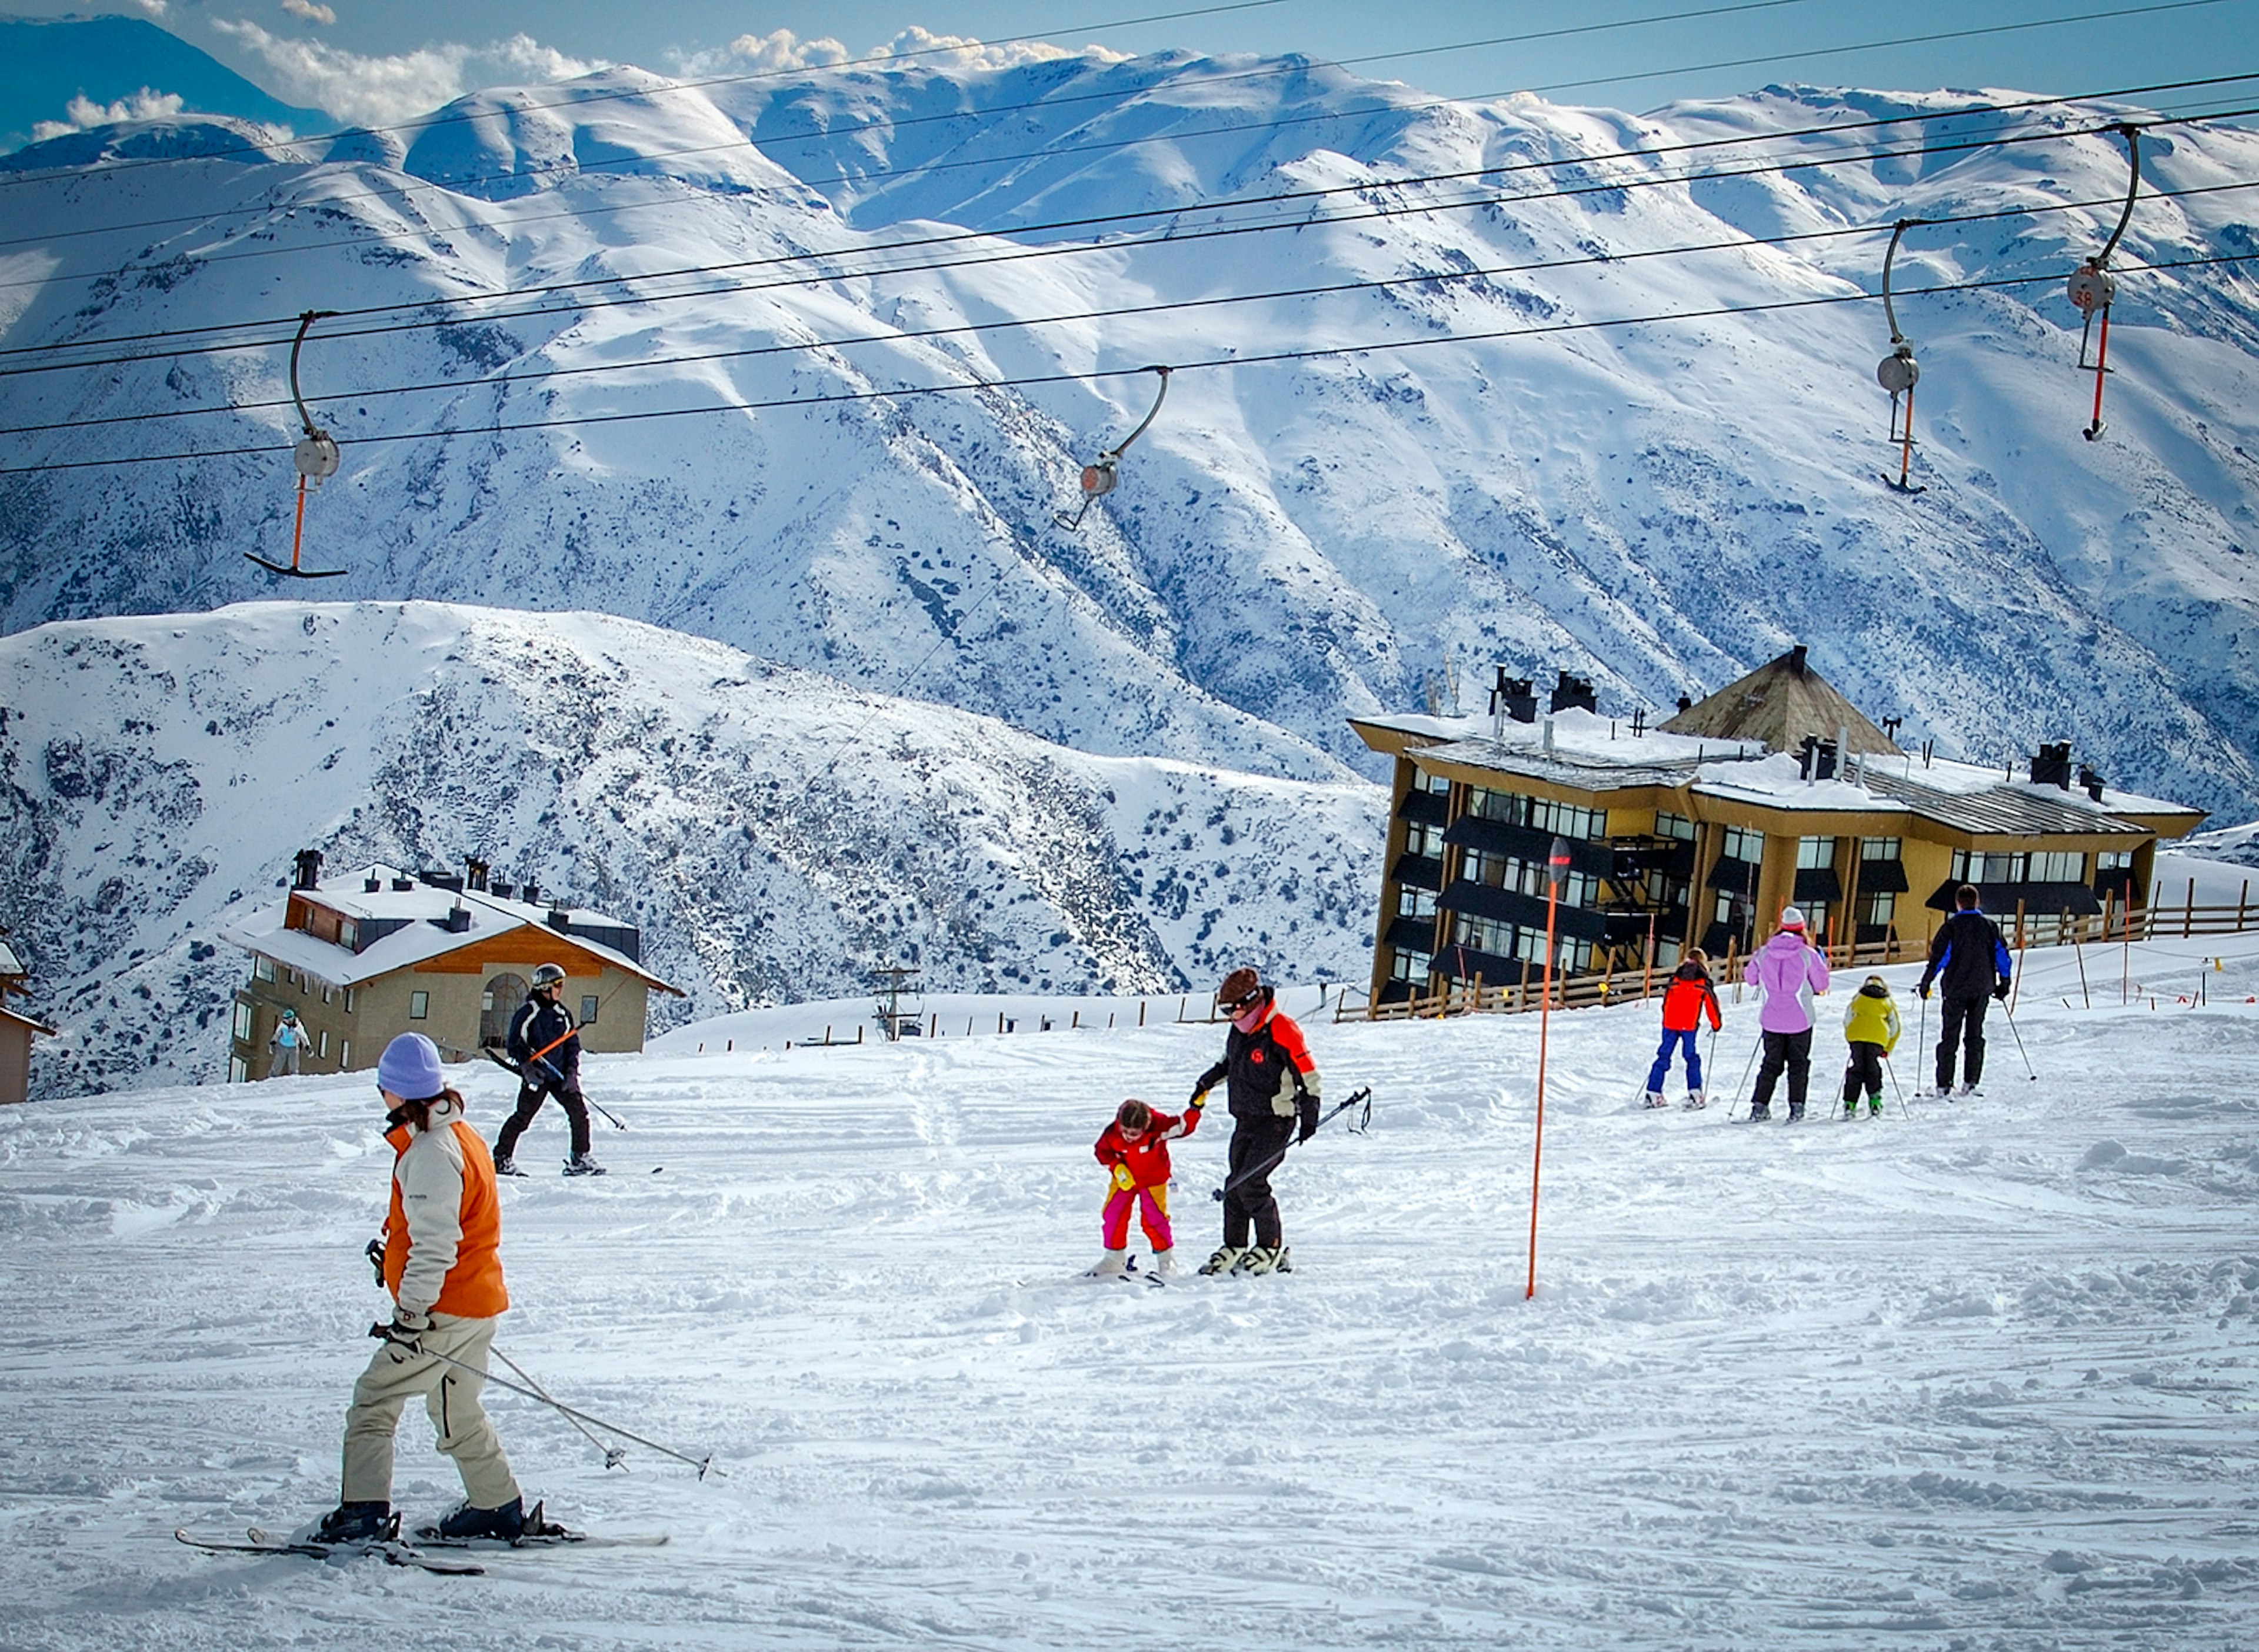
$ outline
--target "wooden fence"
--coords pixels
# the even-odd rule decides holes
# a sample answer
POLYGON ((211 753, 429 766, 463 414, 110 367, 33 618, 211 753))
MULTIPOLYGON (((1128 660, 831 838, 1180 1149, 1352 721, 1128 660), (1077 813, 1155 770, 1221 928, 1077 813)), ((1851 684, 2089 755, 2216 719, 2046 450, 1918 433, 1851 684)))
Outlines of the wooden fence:
MULTIPOLYGON (((2235 934, 2259 929, 2259 902, 2253 901, 2248 879, 2237 903, 2198 905, 2192 878, 2182 903, 2163 905, 2161 884, 2146 908, 2106 899, 2101 913, 2088 915, 2028 915, 2022 908, 1999 918, 2004 936, 2013 950, 2057 944, 2127 942, 2235 934)), ((1521 1014, 1543 1008, 1543 967, 1525 961, 1518 979, 1504 983, 1444 979, 1433 992, 1394 1001, 1356 1000, 1346 988, 1335 1007, 1334 1021, 1397 1021, 1484 1013, 1521 1014)), ((1550 993, 1553 1008, 1570 1009, 1653 998, 1667 988, 1671 972, 1646 960, 1635 968, 1555 976, 1550 993)), ((1924 959, 1928 951, 1922 943, 1901 938, 1892 925, 1884 939, 1868 943, 1825 944, 1821 949, 1831 970, 1865 968, 1924 959)), ((1722 987, 1739 982, 1741 958, 1730 945, 1716 978, 1722 987)))

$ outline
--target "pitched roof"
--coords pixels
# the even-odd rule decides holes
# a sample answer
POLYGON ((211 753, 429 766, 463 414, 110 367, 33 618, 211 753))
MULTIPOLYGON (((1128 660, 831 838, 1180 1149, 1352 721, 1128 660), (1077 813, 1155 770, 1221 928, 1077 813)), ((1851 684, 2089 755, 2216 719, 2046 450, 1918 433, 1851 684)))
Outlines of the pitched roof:
POLYGON ((1833 742, 1840 730, 1849 730, 1849 753, 1893 754, 1899 750, 1888 737, 1811 667, 1800 644, 1660 724, 1662 731, 1725 740, 1757 740, 1774 751, 1797 751, 1806 736, 1833 742))

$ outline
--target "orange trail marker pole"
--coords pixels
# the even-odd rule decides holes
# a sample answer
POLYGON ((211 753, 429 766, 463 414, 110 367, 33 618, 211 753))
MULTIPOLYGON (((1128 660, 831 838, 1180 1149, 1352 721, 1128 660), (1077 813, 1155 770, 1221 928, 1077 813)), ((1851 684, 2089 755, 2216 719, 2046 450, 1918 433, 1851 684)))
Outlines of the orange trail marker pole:
POLYGON ((1533 1147, 1531 1228, 1529 1250, 1529 1274, 1525 1300, 1534 1299, 1536 1285, 1539 1197, 1544 1093, 1558 894, 1570 865, 1570 847, 1565 840, 1557 836, 1549 851, 1546 943, 1541 1015, 1540 1055, 1536 1095, 1536 1128, 1533 1147))

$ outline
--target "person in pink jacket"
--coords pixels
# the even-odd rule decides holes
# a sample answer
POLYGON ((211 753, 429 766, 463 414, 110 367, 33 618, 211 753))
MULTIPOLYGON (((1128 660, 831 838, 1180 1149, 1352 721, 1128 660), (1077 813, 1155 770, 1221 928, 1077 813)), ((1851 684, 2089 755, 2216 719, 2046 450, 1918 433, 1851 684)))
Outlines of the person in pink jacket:
POLYGON ((1749 1122, 1768 1121, 1773 1089, 1785 1067, 1788 1077, 1788 1122, 1800 1122, 1806 1112, 1814 1021, 1812 998, 1828 990, 1829 976, 1825 958, 1806 939, 1805 916, 1792 905, 1782 912, 1778 930, 1745 961, 1742 979, 1764 994, 1759 1017, 1764 1052, 1751 1099, 1749 1122))

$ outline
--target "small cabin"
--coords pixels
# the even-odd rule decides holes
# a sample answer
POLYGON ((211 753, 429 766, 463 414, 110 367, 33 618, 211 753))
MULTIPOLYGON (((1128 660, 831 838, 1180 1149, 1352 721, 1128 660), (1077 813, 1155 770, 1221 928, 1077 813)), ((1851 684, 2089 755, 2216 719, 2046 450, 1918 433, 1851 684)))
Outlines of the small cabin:
POLYGON ((7 1007, 7 997, 28 991, 28 972, 18 955, 4 940, 0 940, 0 1105, 24 1103, 29 1100, 30 1062, 33 1038, 56 1036, 56 1029, 7 1007))
POLYGON ((269 1076, 276 1057, 272 1041, 285 1009, 293 1011, 308 1040, 297 1068, 302 1074, 373 1069, 387 1043, 403 1031, 420 1031, 456 1060, 503 1042, 510 1015, 529 995, 534 968, 552 962, 567 974, 561 1003, 579 1024, 581 1046, 587 1053, 634 1052, 643 1048, 650 993, 682 993, 641 966, 639 929, 617 917, 543 899, 538 887, 492 883, 482 863, 470 862, 465 872, 406 872, 375 865, 331 886, 319 880, 320 855, 306 851, 284 902, 260 920, 225 931, 225 938, 251 953, 250 977, 235 993, 228 1079, 237 1083, 269 1076))

